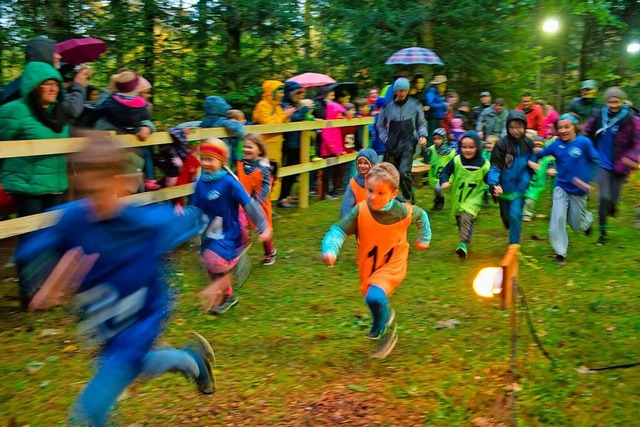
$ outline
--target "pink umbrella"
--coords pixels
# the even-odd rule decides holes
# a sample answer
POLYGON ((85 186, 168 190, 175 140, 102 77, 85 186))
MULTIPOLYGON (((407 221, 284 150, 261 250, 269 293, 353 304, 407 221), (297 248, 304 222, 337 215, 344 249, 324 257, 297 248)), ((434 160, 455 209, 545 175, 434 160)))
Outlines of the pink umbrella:
POLYGON ((74 65, 94 61, 103 53, 107 50, 105 42, 99 39, 87 37, 87 38, 70 39, 56 44, 55 51, 61 55, 61 61, 74 65))
POLYGON ((300 84, 303 88, 321 86, 337 82, 334 79, 327 75, 318 73, 304 73, 290 78, 286 81, 291 81, 300 84))

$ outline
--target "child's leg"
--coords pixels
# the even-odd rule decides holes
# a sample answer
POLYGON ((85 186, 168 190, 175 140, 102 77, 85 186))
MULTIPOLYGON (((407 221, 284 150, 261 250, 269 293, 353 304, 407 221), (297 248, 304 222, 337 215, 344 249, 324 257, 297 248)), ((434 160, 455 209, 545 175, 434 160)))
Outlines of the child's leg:
POLYGON ((556 254, 565 257, 567 253, 568 245, 568 238, 566 229, 567 219, 567 212, 569 205, 569 198, 567 193, 559 187, 554 188, 552 209, 549 229, 550 243, 556 254))
POLYGON ((143 155, 144 160, 143 169, 144 179, 155 179, 155 175, 153 158, 153 154, 152 147, 148 146, 144 146, 146 147, 141 147, 143 155))
POLYGON ((517 244, 520 242, 520 238, 522 223, 522 212, 524 197, 519 197, 510 201, 509 210, 509 244, 517 244))
POLYGON ((500 214, 501 219, 505 228, 508 229, 510 228, 509 214, 510 210, 510 200, 505 199, 501 198, 498 198, 498 199, 500 214))
POLYGON ((523 216, 532 217, 534 216, 535 212, 535 202, 533 199, 529 198, 525 198, 524 201, 523 208, 522 210, 523 216))
POLYGON ((466 212, 462 212, 461 214, 456 216, 456 220, 459 228, 460 236, 460 242, 464 243, 469 246, 472 237, 474 224, 474 217, 470 214, 466 212))
POLYGON ((569 199, 568 210, 568 222, 571 228, 575 231, 585 231, 590 228, 594 220, 593 214, 587 209, 587 196, 568 195, 569 199))
POLYGON ((368 335, 369 337, 376 338, 383 334, 389 317, 389 312, 388 297, 383 289, 375 285, 370 285, 365 296, 365 300, 371 312, 373 319, 371 330, 368 335))
POLYGON ((611 182, 612 174, 608 171, 604 169, 600 169, 599 174, 599 204, 598 208, 599 220, 599 225, 601 233, 605 234, 606 228, 607 218, 612 209, 612 195, 611 182))
POLYGON ((229 301, 233 303, 228 307, 237 304, 237 296, 234 295, 231 277, 229 273, 237 264, 239 257, 229 261, 220 256, 211 250, 207 249, 202 254, 211 281, 210 285, 202 292, 202 296, 205 298, 207 306, 205 308, 205 312, 212 312, 215 314, 222 314, 216 312, 219 301, 223 301, 221 305, 225 305, 229 301))

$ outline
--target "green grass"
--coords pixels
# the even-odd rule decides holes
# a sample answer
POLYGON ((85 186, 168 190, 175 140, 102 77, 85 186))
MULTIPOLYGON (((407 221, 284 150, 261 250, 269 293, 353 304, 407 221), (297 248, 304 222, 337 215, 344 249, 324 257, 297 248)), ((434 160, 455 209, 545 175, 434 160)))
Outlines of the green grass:
MULTIPOLYGON (((477 419, 503 421, 508 414, 501 405, 509 380, 509 318, 496 301, 481 300, 472 293, 471 284, 478 269, 499 263, 507 244, 507 233, 502 227, 495 204, 482 212, 476 226, 469 259, 463 263, 456 258, 457 231, 448 211, 430 213, 433 242, 429 251, 411 251, 408 276, 391 300, 398 317, 399 344, 386 361, 371 359, 372 342, 365 338, 370 317, 359 290, 353 236, 348 239, 334 269, 326 267, 320 262, 320 240, 338 215, 339 202, 315 202, 308 210, 287 210, 275 223, 275 242, 279 253, 276 266, 262 267, 260 244, 252 245, 253 274, 239 291, 240 303, 222 317, 202 315, 197 294, 207 283, 194 246, 184 245, 173 253, 172 287, 179 292, 174 313, 162 340, 179 346, 193 329, 210 339, 216 351, 219 392, 213 396, 197 396, 182 377, 168 374, 147 382, 135 382, 113 413, 116 424, 167 425, 403 425, 446 426, 484 425, 477 419), (461 322, 455 329, 436 330, 436 322, 453 318, 461 322)), ((638 178, 625 188, 619 217, 611 221, 611 243, 604 247, 595 246, 596 234, 590 238, 571 232, 567 267, 556 266, 548 243, 546 217, 524 225, 519 280, 526 291, 532 318, 540 338, 557 362, 550 364, 534 344, 523 321, 520 327, 517 364, 518 382, 517 409, 520 425, 625 426, 638 425, 640 367, 581 374, 575 369, 583 365, 594 367, 640 361, 640 302, 637 283, 640 270, 640 231, 633 228, 634 205, 640 198, 638 178)), ((73 320, 66 309, 34 315, 15 312, 14 283, 6 280, 0 285, 2 325, 0 336, 0 422, 14 420, 16 425, 47 426, 63 424, 71 404, 90 376, 93 351, 76 336, 73 320), (44 328, 58 329, 60 335, 40 336, 44 328), (26 369, 35 362, 45 363, 34 373, 26 369)), ((425 188, 418 193, 419 206, 431 208, 433 194, 425 188)), ((538 213, 549 215, 549 199, 546 195, 538 213)))

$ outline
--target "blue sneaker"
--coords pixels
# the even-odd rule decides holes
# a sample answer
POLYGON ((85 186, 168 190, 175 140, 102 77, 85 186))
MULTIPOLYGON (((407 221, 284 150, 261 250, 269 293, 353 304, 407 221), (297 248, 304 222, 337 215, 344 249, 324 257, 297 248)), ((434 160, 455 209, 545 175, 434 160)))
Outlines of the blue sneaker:
POLYGON ((195 382, 197 391, 202 394, 213 394, 216 390, 216 382, 212 366, 215 362, 215 355, 212 348, 206 339, 196 332, 193 332, 196 338, 194 342, 181 350, 188 353, 196 362, 199 369, 199 376, 190 378, 195 382))
POLYGON ((377 340, 384 336, 387 330, 388 330, 395 320, 395 316, 396 314, 394 309, 390 309, 388 318, 383 328, 382 329, 372 326, 372 329, 367 333, 367 337, 373 340, 377 340))

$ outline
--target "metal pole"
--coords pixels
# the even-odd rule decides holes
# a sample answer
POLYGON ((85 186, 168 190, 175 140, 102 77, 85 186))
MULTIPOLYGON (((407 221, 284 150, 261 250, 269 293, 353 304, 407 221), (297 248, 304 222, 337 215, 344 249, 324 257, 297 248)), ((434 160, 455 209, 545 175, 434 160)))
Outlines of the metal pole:
POLYGON ((512 288, 510 306, 510 317, 511 333, 512 337, 511 342, 511 362, 510 360, 511 368, 511 406, 512 425, 517 427, 516 400, 516 392, 515 388, 516 380, 516 358, 518 334, 516 318, 517 281, 517 277, 513 277, 512 282, 512 288))

